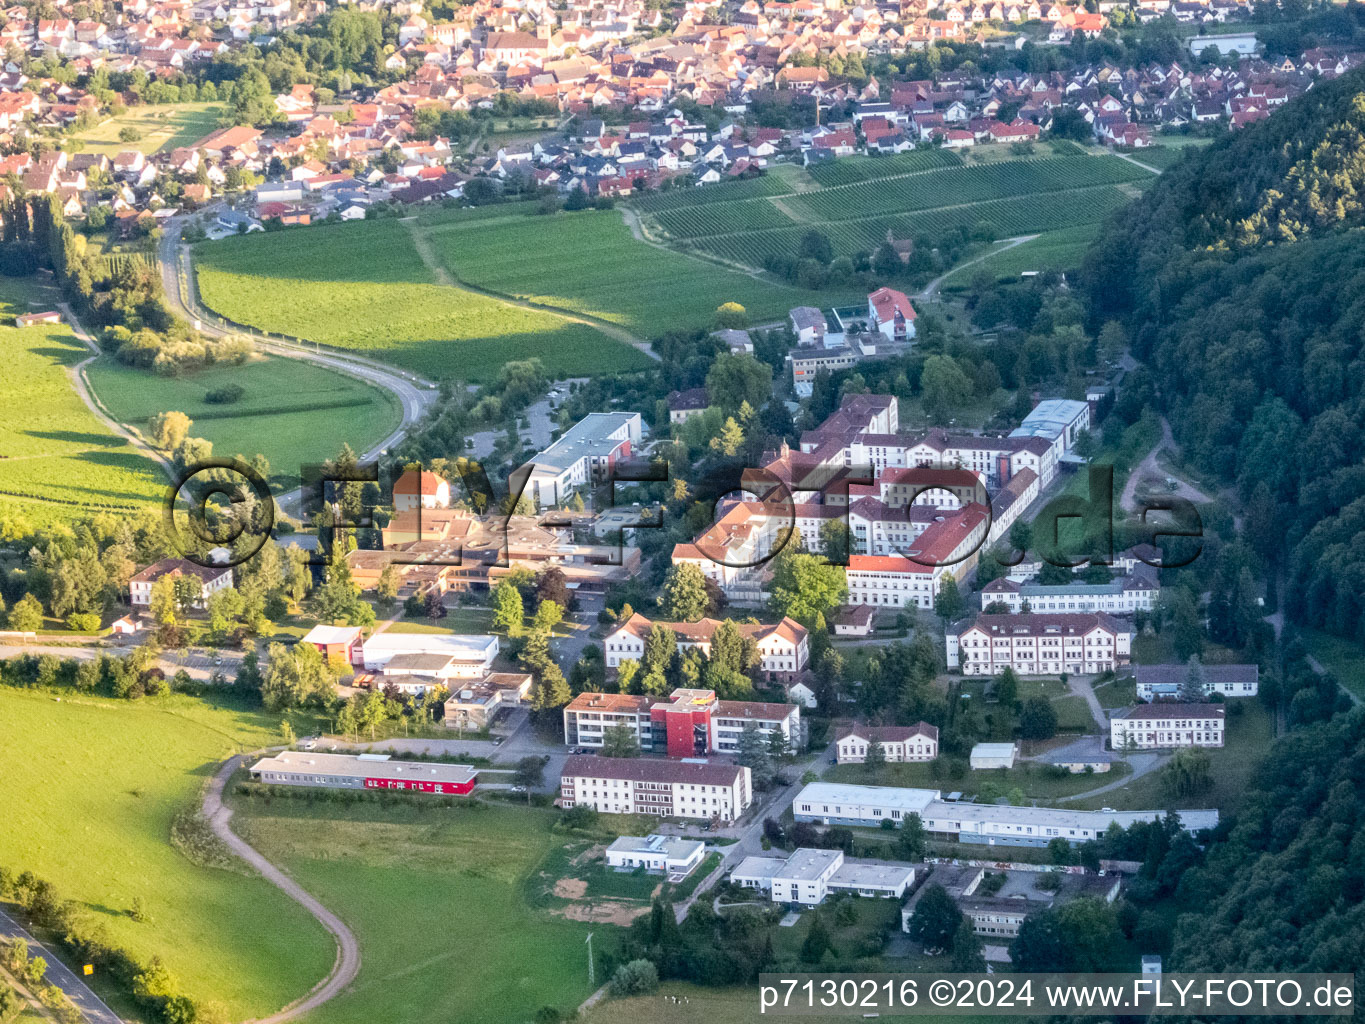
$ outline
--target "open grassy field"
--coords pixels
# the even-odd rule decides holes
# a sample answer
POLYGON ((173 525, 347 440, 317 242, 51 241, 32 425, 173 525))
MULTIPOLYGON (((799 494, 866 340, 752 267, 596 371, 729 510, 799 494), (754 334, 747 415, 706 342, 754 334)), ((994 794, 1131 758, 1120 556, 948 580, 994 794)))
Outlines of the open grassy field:
MULTIPOLYGON (((772 174, 746 182, 676 192, 634 201, 651 230, 683 249, 691 249, 747 266, 762 267, 768 257, 794 252, 803 234, 814 227, 827 234, 837 256, 871 251, 890 234, 898 238, 936 238, 964 229, 1004 237, 1096 225, 1154 178, 1150 172, 1118 157, 1088 154, 1074 146, 1056 149, 1040 144, 1027 154, 1016 154, 1012 148, 993 146, 963 157, 939 150, 918 151, 885 158, 847 158, 808 170, 813 189, 791 177, 772 174)), ((1073 262, 1083 246, 1078 238, 1054 239, 1050 261, 1073 262)))
POLYGON ((827 781, 859 785, 875 785, 960 791, 967 797, 1003 797, 1018 788, 1026 800, 1048 801, 1083 793, 1121 777, 1130 770, 1126 764, 1120 763, 1104 775, 1080 774, 1055 777, 1038 764, 1020 761, 1014 768, 985 771, 971 771, 961 779, 935 778, 929 763, 887 763, 878 770, 871 770, 863 765, 835 765, 824 775, 827 781))
POLYGON ((539 356, 553 377, 642 368, 649 357, 591 327, 544 311, 521 308, 469 291, 439 284, 416 250, 406 225, 388 219, 236 237, 197 246, 195 253, 198 284, 205 306, 229 318, 262 330, 356 351, 430 376, 478 382, 494 378, 504 362, 539 356))
MULTIPOLYGON (((766 1018, 759 1013, 758 987, 710 988, 673 982, 663 985, 655 995, 605 1001, 592 1009, 584 1018, 586 1024, 698 1024, 749 1024, 766 1018)), ((799 1019, 810 1024, 846 1024, 858 1016, 846 1014, 842 1016, 802 1015, 799 1019)), ((984 1024, 997 1018, 953 1015, 954 1024, 984 1024)), ((911 1017, 888 1016, 882 1019, 907 1020, 911 1017)))
POLYGON ((9 325, 14 315, 38 308, 52 308, 57 296, 31 279, 0 279, 0 347, 5 353, 5 370, 0 376, 0 406, 12 412, 0 422, 0 494, 7 507, 34 523, 100 509, 129 509, 153 505, 162 499, 166 481, 160 468, 103 425, 79 397, 66 370, 92 355, 65 324, 33 326, 21 329, 9 325))
POLYGON ((455 810, 277 801, 272 804, 237 797, 239 826, 256 846, 342 917, 359 938, 364 965, 349 991, 304 1020, 318 1024, 370 1024, 382 1020, 402 1020, 404 1024, 523 1024, 543 1005, 574 1008, 591 992, 587 979, 586 934, 594 930, 599 949, 614 941, 610 925, 583 923, 527 906, 524 881, 564 838, 552 831, 553 811, 497 806, 455 810))
POLYGON ((270 461, 276 484, 287 489, 298 485, 300 467, 335 457, 344 443, 361 453, 388 435, 400 423, 401 413, 391 395, 352 377, 293 358, 267 357, 238 366, 211 367, 182 377, 161 377, 102 357, 89 367, 86 374, 96 395, 114 417, 145 432, 149 418, 168 409, 184 412, 194 421, 190 434, 212 441, 215 455, 250 458, 260 452, 270 461), (231 384, 241 385, 246 392, 236 404, 213 404, 204 400, 207 392, 231 384))
POLYGON ((1299 633, 1307 650, 1329 672, 1333 675, 1342 687, 1359 698, 1365 699, 1365 653, 1358 644, 1318 630, 1304 629, 1299 633))
POLYGON ((130 108, 125 114, 109 118, 73 138, 82 143, 82 152, 101 153, 109 157, 123 151, 140 151, 148 154, 189 145, 214 131, 218 120, 226 111, 221 103, 188 103, 167 105, 147 105, 130 108), (130 127, 140 135, 136 140, 126 141, 119 139, 119 132, 130 127))
POLYGON ((1026 242, 989 256, 953 275, 945 283, 945 290, 968 285, 976 275, 985 272, 998 279, 1013 278, 1025 272, 1054 270, 1065 271, 1074 269, 1079 266, 1086 252, 1098 236, 1100 226, 1097 222, 1045 232, 1026 242))
POLYGON ((680 255, 635 240, 618 212, 596 211, 544 217, 516 217, 468 223, 457 221, 428 229, 428 235, 452 275, 476 286, 616 322, 647 338, 672 330, 712 326, 715 308, 728 300, 742 304, 755 322, 784 318, 791 306, 831 301, 831 295, 807 292, 774 280, 761 280, 701 260, 680 255))
POLYGON ((5 722, 5 740, 0 746, 0 864, 44 876, 109 930, 112 939, 141 957, 160 956, 190 995, 220 1004, 233 1020, 267 1015, 306 993, 330 968, 336 951, 332 939, 307 913, 269 884, 247 874, 195 867, 168 843, 173 814, 193 801, 218 762, 241 747, 249 749, 278 737, 277 718, 260 712, 181 696, 131 702, 68 696, 58 703, 48 694, 0 687, 0 721, 5 722), (143 900, 150 920, 138 924, 126 914, 135 896, 143 900))

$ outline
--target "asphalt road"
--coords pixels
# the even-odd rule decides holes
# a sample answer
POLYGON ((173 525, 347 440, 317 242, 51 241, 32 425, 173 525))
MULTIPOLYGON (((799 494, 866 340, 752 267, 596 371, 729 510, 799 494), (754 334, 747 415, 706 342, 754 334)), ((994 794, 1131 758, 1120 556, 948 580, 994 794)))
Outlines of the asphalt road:
POLYGON ((304 997, 273 1015, 260 1019, 254 1024, 281 1024, 304 1015, 329 1001, 351 984, 361 967, 361 953, 357 939, 345 923, 288 876, 232 831, 229 824, 233 811, 221 802, 224 785, 242 760, 238 756, 227 760, 211 780, 204 797, 203 811, 215 833, 240 857, 314 916, 337 939, 338 953, 331 972, 304 997))
POLYGON ((122 1019, 103 1002, 85 983, 82 979, 60 961, 52 951, 40 943, 5 912, 0 911, 0 935, 8 939, 21 938, 27 942, 30 956, 39 955, 48 963, 44 978, 46 983, 57 985, 91 1024, 122 1024, 122 1019))

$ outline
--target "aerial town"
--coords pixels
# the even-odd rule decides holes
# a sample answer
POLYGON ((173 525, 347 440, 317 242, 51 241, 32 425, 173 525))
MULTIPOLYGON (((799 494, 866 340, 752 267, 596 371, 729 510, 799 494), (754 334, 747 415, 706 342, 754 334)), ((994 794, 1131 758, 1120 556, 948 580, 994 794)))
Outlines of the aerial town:
MULTIPOLYGON (((752 1021, 771 1006, 774 979, 894 977, 912 986, 946 976, 1022 986, 1050 975, 1133 977, 1139 990, 1182 975, 1318 977, 1334 1002, 1263 1008, 1279 1016, 1349 1012, 1365 934, 1365 773, 1364 417, 1359 296, 1365 293, 1365 7, 1354 0, 1025 0, 613 0, 61 2, 6 9, 0 102, 0 707, 0 1024, 350 1024, 606 1024, 752 1021)), ((887 992, 828 1017, 919 1014, 887 992)))

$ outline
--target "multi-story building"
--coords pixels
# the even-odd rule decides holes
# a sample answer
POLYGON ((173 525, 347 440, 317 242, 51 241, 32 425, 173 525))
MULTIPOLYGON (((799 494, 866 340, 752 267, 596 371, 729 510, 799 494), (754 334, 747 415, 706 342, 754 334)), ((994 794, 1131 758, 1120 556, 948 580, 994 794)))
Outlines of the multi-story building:
POLYGON ((274 756, 260 759, 250 769, 251 780, 268 784, 323 788, 372 790, 395 790, 436 795, 468 795, 474 791, 478 774, 472 766, 395 761, 383 754, 342 755, 309 751, 284 751, 274 756))
MULTIPOLYGON (((1255 664, 1201 665, 1205 696, 1216 693, 1226 698, 1257 696, 1260 668, 1255 664)), ((1190 671, 1189 666, 1177 664, 1135 665, 1134 672, 1138 699, 1146 701, 1175 699, 1190 671)))
POLYGON ((672 757, 690 757, 712 753, 732 753, 738 750, 740 733, 752 725, 766 738, 778 732, 792 748, 799 748, 803 741, 799 704, 718 700, 713 690, 679 688, 666 698, 653 696, 583 692, 563 708, 565 743, 571 747, 601 748, 606 731, 614 726, 626 726, 637 740, 642 751, 666 753, 672 757))
POLYGON ((1139 611, 1152 611, 1161 588, 1154 571, 1143 567, 1143 571, 1138 571, 1103 584, 1072 583, 1060 585, 1021 583, 1004 578, 994 580, 983 588, 981 596, 982 611, 994 604, 1004 604, 1012 615, 1026 610, 1036 613, 1104 612, 1113 615, 1132 615, 1139 611))
POLYGON ((421 509, 449 508, 450 502, 450 487, 448 482, 436 474, 428 471, 406 470, 393 484, 393 506, 395 513, 399 513, 421 509))
POLYGON ((1114 750, 1192 747, 1222 747, 1224 743, 1225 706, 1221 704, 1198 704, 1159 702, 1140 705, 1114 712, 1110 720, 1111 744, 1114 750))
POLYGON ((981 614, 974 620, 950 626, 945 639, 947 667, 960 669, 964 675, 995 675, 1009 668, 1022 675, 1083 674, 1115 670, 1127 664, 1131 653, 1132 633, 1131 627, 1105 613, 1031 614, 981 614))
POLYGON ((917 869, 909 864, 847 859, 842 850, 800 848, 786 858, 755 856, 746 857, 729 876, 733 884, 770 893, 772 901, 795 906, 818 906, 830 893, 849 892, 868 897, 899 898, 914 884, 917 869))
POLYGON ((938 728, 923 722, 910 726, 856 726, 840 728, 835 739, 837 763, 865 763, 870 747, 874 744, 880 747, 886 762, 902 762, 931 761, 938 755, 938 728))
POLYGON ((1020 426, 1011 433, 1010 437, 1042 437, 1059 447, 1059 456, 1071 452, 1078 436, 1089 429, 1091 424, 1091 407, 1087 401, 1060 399, 1050 399, 1039 402, 1029 414, 1025 416, 1020 426))
POLYGON ((132 576, 129 584, 131 604, 136 607, 150 607, 152 589, 155 583, 164 577, 183 577, 195 579, 199 586, 199 597, 193 601, 193 607, 206 608, 208 598, 214 593, 231 586, 233 581, 232 569, 228 567, 206 566, 183 559, 170 558, 159 561, 132 576))
POLYGON ((603 813, 655 815, 661 817, 683 817, 726 822, 735 820, 748 809, 752 801, 751 769, 741 765, 690 761, 634 758, 607 758, 590 755, 570 755, 562 770, 560 795, 556 803, 562 807, 588 805, 603 813))
POLYGON ((705 842, 655 834, 647 836, 622 836, 613 841, 603 852, 607 866, 620 870, 634 870, 642 867, 646 872, 668 874, 671 880, 685 877, 704 859, 705 842))
MULTIPOLYGON (((785 617, 776 624, 735 624, 742 635, 753 639, 759 654, 759 670, 763 678, 769 681, 791 682, 797 679, 807 670, 809 659, 808 631, 793 619, 785 617)), ((609 670, 618 669, 623 660, 639 660, 643 657, 646 639, 655 624, 662 625, 674 632, 680 650, 698 649, 709 658, 712 637, 723 620, 704 618, 695 623, 655 622, 636 612, 609 632, 604 641, 605 664, 609 670)))
POLYGON ((487 728, 501 710, 519 706, 529 695, 533 679, 529 673, 515 672, 493 672, 478 680, 460 680, 451 687, 451 694, 445 702, 443 723, 446 728, 464 731, 475 731, 487 728))
POLYGON ((642 439, 642 419, 638 413, 612 412, 596 412, 587 415, 528 463, 529 475, 522 493, 539 508, 558 505, 567 500, 576 489, 596 484, 605 479, 618 461, 629 457, 642 439))
POLYGON ((909 605, 931 610, 945 578, 960 578, 975 565, 989 529, 991 515, 984 505, 973 503, 955 512, 942 513, 904 549, 906 554, 876 555, 851 555, 846 572, 849 604, 899 608, 909 605))

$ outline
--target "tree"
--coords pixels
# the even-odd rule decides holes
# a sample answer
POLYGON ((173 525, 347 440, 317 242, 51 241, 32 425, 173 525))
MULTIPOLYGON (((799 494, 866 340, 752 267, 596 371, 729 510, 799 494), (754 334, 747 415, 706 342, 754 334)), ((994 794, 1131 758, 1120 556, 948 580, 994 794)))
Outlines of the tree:
POLYGON ((870 740, 864 762, 865 770, 869 776, 877 776, 885 766, 887 762, 885 749, 881 742, 870 740))
POLYGON ((828 265, 833 259, 833 247, 827 235, 816 229, 810 229, 803 234, 800 241, 797 254, 798 259, 807 259, 814 260, 823 265, 828 265))
POLYGON ((188 436, 188 432, 193 422, 185 413, 177 411, 167 411, 155 415, 147 422, 152 443, 155 447, 164 451, 174 451, 188 436))
POLYGON ((1187 662, 1186 672, 1180 684, 1178 692, 1178 698, 1181 702, 1190 703, 1199 703, 1205 700, 1207 693, 1207 681, 1206 674, 1198 655, 1191 655, 1187 662))
POLYGON ((553 630, 563 619, 563 608, 553 600, 542 600, 538 606, 532 620, 531 630, 537 634, 549 636, 553 630))
POLYGON ((961 912, 943 887, 937 884, 930 884, 925 889, 917 902, 909 922, 908 931, 911 938, 922 945, 926 952, 942 951, 951 948, 954 937, 963 919, 961 912))
POLYGON ((847 581, 843 566, 833 565, 814 555, 794 550, 793 544, 789 543, 773 561, 773 574, 771 586, 771 605, 775 611, 810 626, 815 623, 816 618, 842 605, 847 597, 847 581))
MULTIPOLYGON (((567 584, 567 579, 563 571, 557 567, 551 567, 540 573, 536 578, 536 595, 538 602, 553 601, 562 609, 569 609, 573 598, 567 584)), ((581 495, 575 493, 575 497, 581 505, 581 495)), ((575 511, 582 511, 581 507, 575 511)))
POLYGON ((307 703, 322 703, 332 695, 334 683, 321 654, 312 644, 298 644, 291 648, 275 642, 268 649, 268 667, 261 684, 261 696, 267 710, 275 712, 303 706, 307 703))
POLYGON ((727 417, 724 422, 719 433, 708 442, 710 449, 730 458, 737 455, 743 446, 745 439, 744 431, 733 417, 727 417))
POLYGON ((1183 800, 1196 796, 1210 789, 1213 783, 1211 759, 1206 751, 1194 748, 1185 748, 1177 751, 1161 771, 1161 785, 1171 798, 1183 800))
POLYGON ((399 588, 399 577, 396 565, 391 563, 384 567, 377 582, 376 591, 378 602, 385 607, 390 607, 395 603, 399 588))
POLYGON ((896 853, 900 859, 910 861, 919 861, 923 859, 927 848, 927 836, 921 817, 917 812, 911 812, 903 818, 896 842, 896 853))
POLYGON ((499 629, 511 636, 519 635, 524 625, 524 608, 523 601, 519 588, 508 579, 504 578, 493 589, 493 615, 492 624, 495 629, 499 629))
POLYGON ((1019 682, 1018 677, 1012 667, 1007 666, 996 679, 995 690, 997 699, 1003 706, 1013 709, 1018 703, 1018 692, 1019 682))
POLYGON ((971 920, 963 916, 952 938, 951 949, 950 971, 957 973, 977 973, 986 971, 986 966, 981 939, 976 935, 971 920))
POLYGON ((513 778, 513 784, 522 788, 526 791, 528 805, 530 802, 532 790, 543 784, 544 764, 540 756, 528 756, 520 759, 517 763, 513 778))
POLYGON ((922 400, 926 411, 935 422, 943 423, 955 412, 959 412, 970 401, 974 390, 972 381, 951 356, 936 354, 926 358, 921 375, 921 388, 922 400))
POLYGON ((765 363, 760 362, 749 353, 723 353, 714 360, 706 377, 705 384, 711 404, 718 407, 727 415, 735 416, 746 401, 752 409, 761 409, 772 393, 772 368, 765 363))
POLYGON ((800 950, 800 958, 804 963, 813 964, 819 963, 827 952, 837 954, 822 913, 817 910, 812 913, 812 922, 800 950))
POLYGON ((734 301, 727 301, 719 306, 716 311, 716 320, 719 327, 729 329, 745 329, 748 325, 748 314, 744 306, 734 301))
POLYGON ((706 614, 709 604, 705 575, 696 563, 684 562, 671 566, 665 576, 658 600, 662 616, 669 621, 692 622, 699 620, 706 614))
POLYGON ((640 757, 641 749, 636 732, 626 723, 622 722, 608 726, 603 732, 603 741, 600 753, 605 757, 629 758, 640 757))
POLYGON ((1034 696, 1025 701, 1019 712, 1019 727, 1022 738, 1030 740, 1041 740, 1048 739, 1055 735, 1058 722, 1056 710, 1047 698, 1040 696, 1034 696))
POLYGON ((821 552, 828 562, 838 565, 846 565, 851 552, 850 543, 850 535, 847 523, 844 519, 828 519, 820 527, 821 552))
POLYGON ((654 963, 646 959, 638 959, 627 962, 618 967, 609 984, 609 989, 613 997, 620 998, 650 994, 656 991, 659 985, 658 973, 654 963))
POLYGON ((34 632, 42 628, 44 618, 42 605, 33 594, 27 594, 10 609, 8 616, 8 626, 10 630, 18 632, 34 632))
POLYGON ((776 776, 776 769, 767 744, 754 722, 748 722, 739 735, 736 757, 736 761, 739 765, 750 768, 754 788, 760 790, 769 788, 776 776))
POLYGON ((647 673, 665 673, 677 651, 677 636, 669 627, 661 623, 655 622, 646 636, 641 666, 647 673))
POLYGON ((939 585, 939 591, 935 599, 935 612, 946 622, 951 622, 961 617, 965 612, 966 608, 965 601, 961 594, 956 578, 949 573, 945 573, 939 585))

